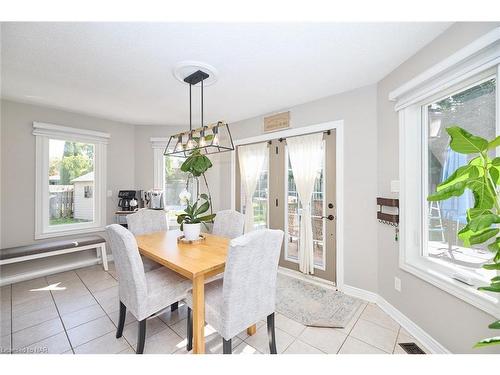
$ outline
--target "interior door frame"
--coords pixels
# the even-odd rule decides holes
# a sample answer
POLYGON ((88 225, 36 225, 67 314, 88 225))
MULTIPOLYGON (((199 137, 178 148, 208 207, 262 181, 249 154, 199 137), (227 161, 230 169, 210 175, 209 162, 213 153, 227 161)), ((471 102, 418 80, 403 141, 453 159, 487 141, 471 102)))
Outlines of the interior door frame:
MULTIPOLYGON (((337 208, 336 217, 336 286, 338 290, 342 290, 344 286, 344 202, 343 198, 344 192, 344 130, 344 120, 336 120, 312 125, 297 127, 275 132, 271 132, 248 138, 233 140, 234 147, 253 143, 266 142, 278 138, 283 138, 332 130, 336 130, 336 178, 337 182, 336 187, 336 204, 337 208)), ((231 154, 231 208, 235 210, 236 204, 236 156, 233 151, 231 154)))

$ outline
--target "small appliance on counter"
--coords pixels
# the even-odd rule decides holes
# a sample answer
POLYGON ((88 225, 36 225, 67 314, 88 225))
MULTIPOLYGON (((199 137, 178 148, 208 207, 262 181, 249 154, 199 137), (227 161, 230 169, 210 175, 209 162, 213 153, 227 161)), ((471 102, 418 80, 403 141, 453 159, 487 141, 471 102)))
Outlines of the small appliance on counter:
POLYGON ((152 190, 145 192, 144 195, 146 206, 151 209, 159 210, 163 210, 164 208, 163 195, 163 191, 160 189, 152 189, 152 190))
POLYGON ((143 194, 142 190, 119 190, 118 195, 119 200, 118 203, 118 208, 115 212, 115 222, 127 228, 127 223, 126 216, 135 212, 137 209, 144 208, 144 203, 143 194))
POLYGON ((133 211, 138 208, 143 208, 144 206, 142 195, 142 191, 138 190, 120 190, 118 194, 119 201, 118 203, 119 211, 133 211))

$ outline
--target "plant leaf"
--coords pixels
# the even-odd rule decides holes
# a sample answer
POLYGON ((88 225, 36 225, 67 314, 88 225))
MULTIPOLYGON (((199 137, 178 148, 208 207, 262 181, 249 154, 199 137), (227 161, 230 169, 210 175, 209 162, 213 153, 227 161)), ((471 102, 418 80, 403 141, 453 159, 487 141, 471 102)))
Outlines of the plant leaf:
POLYGON ((500 270, 500 263, 491 263, 489 264, 485 264, 481 267, 487 270, 500 270))
POLYGON ((439 201, 448 199, 454 196, 460 196, 464 193, 466 186, 467 188, 467 181, 463 181, 449 186, 435 193, 428 196, 427 199, 429 201, 439 201))
POLYGON ((500 136, 497 136, 494 140, 488 143, 488 150, 491 150, 496 148, 500 146, 500 136))
POLYGON ((474 345, 474 348, 477 348, 489 346, 496 345, 500 344, 500 337, 493 337, 491 338, 483 339, 474 345))
POLYGON ((471 230, 471 229, 468 223, 463 229, 458 232, 458 237, 463 241, 464 245, 468 247, 472 245, 482 243, 486 241, 497 234, 500 230, 499 228, 487 228, 482 230, 478 232, 471 230))
POLYGON ((209 215, 204 216, 197 218, 202 222, 211 222, 216 216, 216 214, 211 214, 209 215))
POLYGON ((492 193, 488 185, 489 181, 483 176, 469 181, 467 183, 467 187, 472 190, 474 197, 475 205, 474 203, 474 208, 491 209, 494 205, 496 197, 492 195, 492 193))
POLYGON ((480 287, 479 286, 478 290, 487 291, 498 293, 500 293, 500 283, 494 283, 493 285, 480 287))
POLYGON ((208 211, 208 210, 210 206, 208 201, 206 201, 194 212, 194 216, 197 216, 208 211))
POLYGON ((500 320, 498 320, 492 323, 488 326, 491 329, 500 329, 500 320))
POLYGON ((500 216, 493 214, 490 210, 486 209, 478 208, 473 208, 467 211, 470 215, 469 227, 472 231, 477 232, 484 229, 489 227, 495 223, 500 223, 500 216))
POLYGON ((488 148, 488 141, 481 137, 475 136, 463 129, 457 126, 446 128, 446 130, 451 138, 450 145, 451 149, 459 153, 466 154, 480 153, 488 148))
POLYGON ((204 193, 202 193, 201 195, 200 193, 200 198, 207 200, 209 199, 208 195, 204 193))
POLYGON ((438 192, 445 189, 450 186, 454 185, 460 182, 466 182, 470 180, 474 179, 480 176, 481 169, 478 165, 470 164, 458 168, 457 170, 444 181, 437 186, 437 190, 438 192))

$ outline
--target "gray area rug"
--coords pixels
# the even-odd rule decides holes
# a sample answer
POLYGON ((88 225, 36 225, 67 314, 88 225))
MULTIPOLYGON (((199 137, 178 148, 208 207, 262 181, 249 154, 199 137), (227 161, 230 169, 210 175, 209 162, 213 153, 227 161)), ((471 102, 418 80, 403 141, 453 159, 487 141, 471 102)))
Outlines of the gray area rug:
POLYGON ((277 284, 276 307, 276 311, 306 326, 327 327, 343 328, 348 323, 362 303, 359 299, 344 294, 344 293, 333 290, 278 273, 277 284))

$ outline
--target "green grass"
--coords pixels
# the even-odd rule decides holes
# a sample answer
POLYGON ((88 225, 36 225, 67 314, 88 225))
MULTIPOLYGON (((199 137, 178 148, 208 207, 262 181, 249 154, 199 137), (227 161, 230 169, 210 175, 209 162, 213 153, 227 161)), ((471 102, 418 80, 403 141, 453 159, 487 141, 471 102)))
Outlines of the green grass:
POLYGON ((71 224, 83 222, 89 222, 86 220, 72 218, 68 218, 70 217, 64 218, 65 217, 61 218, 51 218, 50 220, 50 224, 48 225, 52 225, 71 224))

